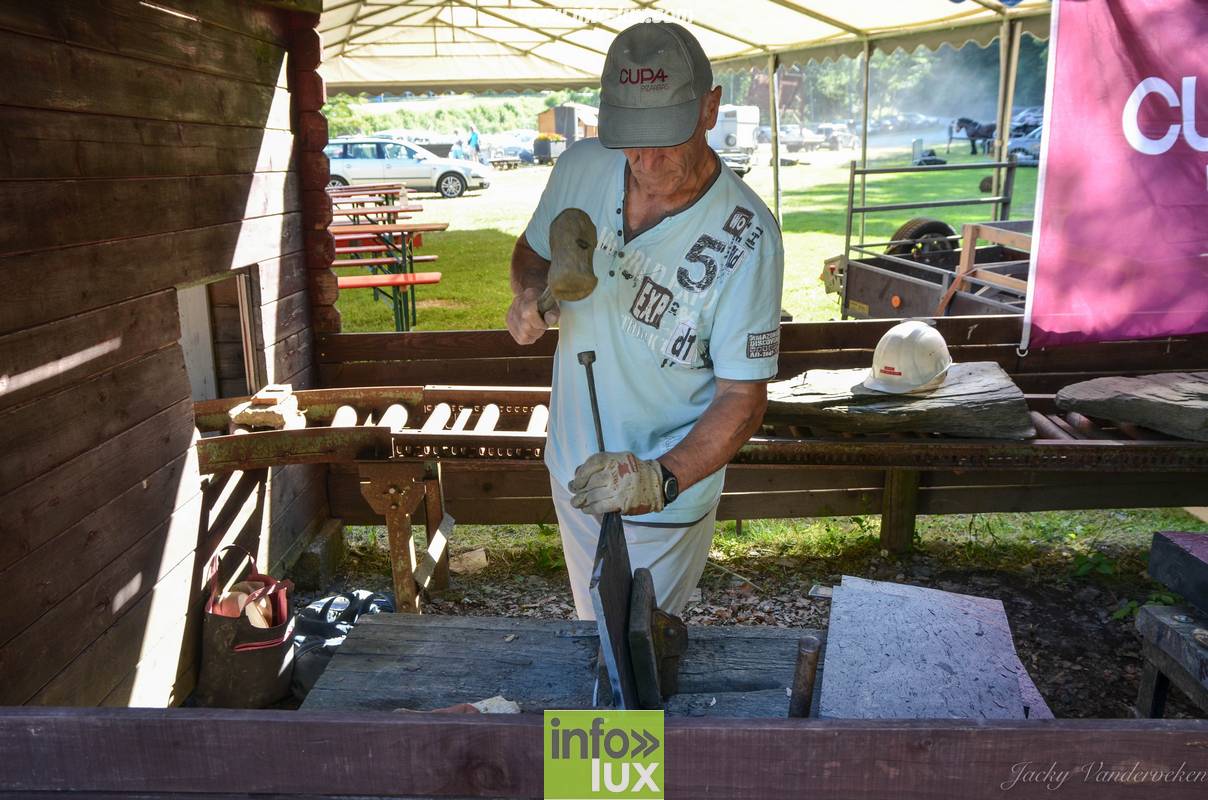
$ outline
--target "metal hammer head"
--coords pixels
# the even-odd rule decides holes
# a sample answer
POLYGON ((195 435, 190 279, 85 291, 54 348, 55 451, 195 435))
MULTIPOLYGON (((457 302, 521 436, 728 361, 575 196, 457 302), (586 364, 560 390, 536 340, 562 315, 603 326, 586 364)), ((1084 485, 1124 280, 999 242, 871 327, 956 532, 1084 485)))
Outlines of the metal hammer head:
POLYGON ((580 300, 590 295, 598 282, 593 270, 592 260, 597 241, 596 228, 590 217, 579 208, 566 208, 551 223, 549 239, 550 243, 551 259, 548 282, 549 291, 554 298, 560 301, 580 300))

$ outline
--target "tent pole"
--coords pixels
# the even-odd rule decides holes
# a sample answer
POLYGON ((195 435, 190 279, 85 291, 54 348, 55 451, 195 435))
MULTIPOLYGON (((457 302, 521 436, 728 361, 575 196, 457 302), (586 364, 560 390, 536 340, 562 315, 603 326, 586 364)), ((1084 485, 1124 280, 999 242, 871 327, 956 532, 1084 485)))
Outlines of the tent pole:
POLYGON ((772 165, 774 204, 774 210, 778 225, 782 225, 780 170, 779 130, 779 96, 777 72, 779 59, 777 55, 771 54, 768 59, 770 118, 772 153, 772 165))
MULTIPOLYGON (((1011 130, 1011 121, 1013 114, 1013 99, 1016 83, 1022 27, 1020 22, 1013 22, 1004 18, 1000 40, 1000 77, 994 159, 999 162, 1005 161, 1011 130)), ((1002 194, 1003 180, 1001 168, 994 168, 994 195, 1002 194)), ((999 219, 1001 215, 1001 204, 994 204, 994 218, 999 219)))
MULTIPOLYGON (((870 61, 873 47, 871 40, 864 40, 863 61, 863 107, 861 133, 861 156, 860 165, 862 169, 867 167, 870 84, 870 61)), ((865 222, 868 215, 860 214, 860 242, 862 246, 865 241, 865 222)), ((861 206, 866 205, 866 176, 861 174, 861 206)))

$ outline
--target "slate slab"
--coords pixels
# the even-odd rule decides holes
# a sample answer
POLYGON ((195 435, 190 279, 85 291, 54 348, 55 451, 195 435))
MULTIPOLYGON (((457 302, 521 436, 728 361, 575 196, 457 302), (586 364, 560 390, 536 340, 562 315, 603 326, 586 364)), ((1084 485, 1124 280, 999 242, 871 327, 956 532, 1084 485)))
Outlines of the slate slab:
POLYGON ((1119 422, 1128 422, 1177 437, 1199 441, 1208 441, 1208 372, 1166 373, 1134 377, 1103 377, 1070 385, 1060 390, 1055 397, 1056 406, 1063 411, 1075 411, 1087 416, 1119 422))
POLYGON ((938 605, 950 605, 966 608, 973 617, 994 630, 998 645, 1002 650, 1004 667, 1015 672, 1019 682, 1020 692, 1026 715, 1029 719, 1054 718, 1053 714, 1015 650, 1005 609, 1001 601, 996 599, 956 593, 899 583, 879 582, 852 576, 843 576, 841 585, 870 588, 906 597, 916 597, 938 605))
POLYGON ((874 582, 860 583, 845 577, 842 584, 834 588, 824 667, 819 715, 825 718, 870 719, 1026 719, 1015 653, 1004 615, 995 614, 989 605, 958 598, 936 598, 934 594, 886 588, 874 582))
POLYGON ((893 432, 936 433, 971 438, 1026 439, 1035 435, 1024 394, 996 362, 969 362, 952 365, 943 384, 926 393, 899 395, 883 393, 865 388, 862 383, 868 371, 864 369, 811 370, 790 379, 769 384, 767 421, 803 425, 820 432, 888 433, 893 432))

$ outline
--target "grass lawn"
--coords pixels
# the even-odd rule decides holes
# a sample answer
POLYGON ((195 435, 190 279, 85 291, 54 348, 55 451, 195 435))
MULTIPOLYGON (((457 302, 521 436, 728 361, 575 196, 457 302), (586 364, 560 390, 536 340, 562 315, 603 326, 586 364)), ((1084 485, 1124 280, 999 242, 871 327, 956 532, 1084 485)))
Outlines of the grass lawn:
MULTIPOLYGON (((510 301, 507 274, 513 241, 523 230, 548 179, 551 168, 536 166, 500 172, 490 189, 449 201, 434 195, 420 195, 425 210, 415 219, 450 222, 449 231, 425 236, 422 252, 439 254, 439 262, 429 268, 442 272, 442 284, 418 289, 418 330, 500 329, 510 301)), ((783 306, 799 321, 821 321, 838 318, 837 298, 824 293, 819 277, 823 260, 842 251, 850 152, 819 152, 799 155, 810 163, 781 168, 786 275, 783 306)), ((973 170, 931 175, 870 176, 866 194, 869 202, 882 203, 979 196, 978 183, 990 171, 973 170)), ((338 302, 345 332, 394 330, 389 304, 371 301, 370 291, 345 292, 338 302)), ((865 235, 885 241, 901 223, 912 216, 936 216, 959 229, 959 223, 989 219, 991 209, 985 205, 869 215, 865 235)), ((1036 169, 1018 169, 1013 217, 1030 217, 1034 200, 1036 169)), ((765 154, 746 180, 772 206, 772 174, 765 154)), ((909 147, 875 148, 870 149, 870 163, 879 166, 902 165, 909 162, 909 147)), ((954 144, 951 154, 944 154, 942 139, 925 142, 954 163, 973 160, 963 144, 954 144)), ((344 270, 355 275, 357 267, 344 270)))

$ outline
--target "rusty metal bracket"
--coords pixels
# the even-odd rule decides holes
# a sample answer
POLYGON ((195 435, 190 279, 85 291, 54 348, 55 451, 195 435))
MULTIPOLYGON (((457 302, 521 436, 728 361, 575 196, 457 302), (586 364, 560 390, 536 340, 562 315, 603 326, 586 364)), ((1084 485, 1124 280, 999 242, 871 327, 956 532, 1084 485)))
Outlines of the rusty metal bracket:
POLYGON ((416 512, 426 496, 424 464, 363 462, 359 464, 360 486, 363 495, 374 511, 386 519, 396 607, 398 611, 419 612, 419 588, 415 576, 417 565, 415 548, 411 530, 411 515, 416 512))
POLYGON ((652 614, 652 630, 659 673, 660 693, 664 700, 678 692, 678 675, 681 659, 687 648, 687 627, 681 618, 656 608, 652 614))

